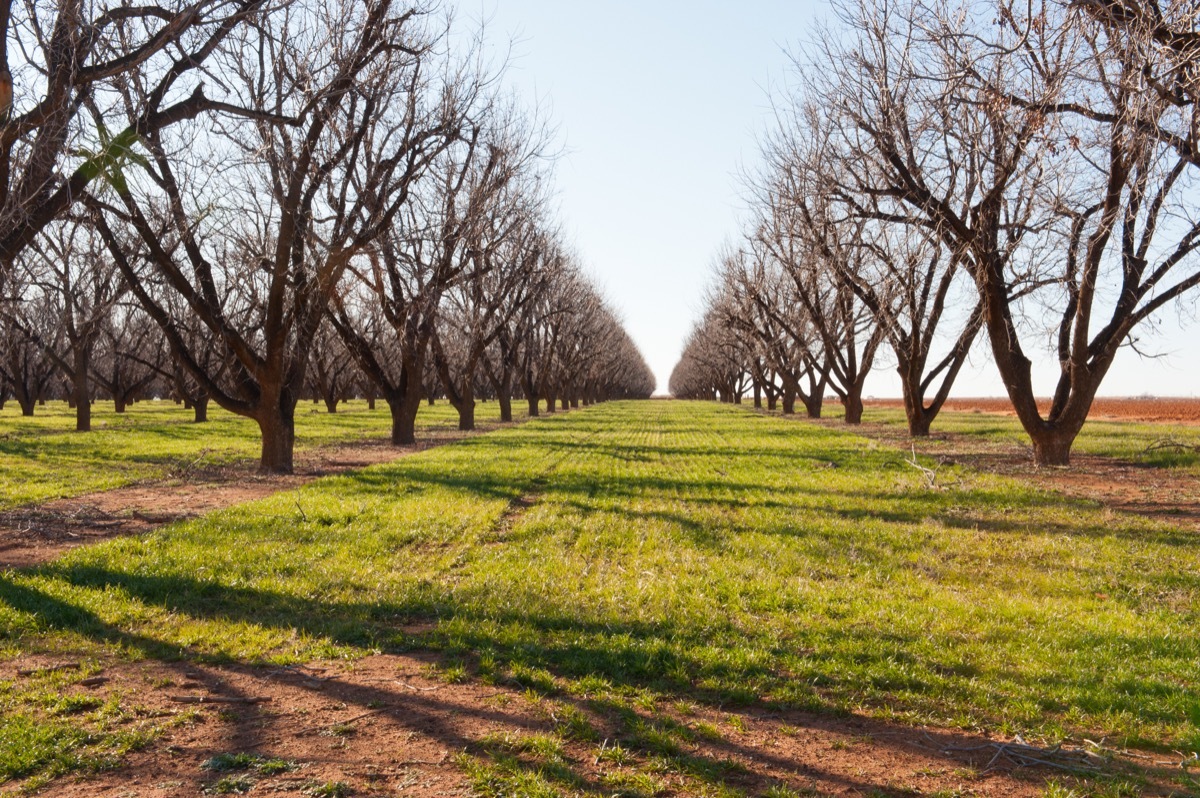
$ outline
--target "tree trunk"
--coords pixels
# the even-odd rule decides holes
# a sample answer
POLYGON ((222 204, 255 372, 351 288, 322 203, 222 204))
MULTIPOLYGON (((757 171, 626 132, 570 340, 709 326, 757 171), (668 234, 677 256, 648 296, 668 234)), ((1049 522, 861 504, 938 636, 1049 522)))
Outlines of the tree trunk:
POLYGON ((385 394, 385 400, 388 405, 392 420, 391 442, 395 446, 412 445, 416 443, 415 432, 415 421, 421 405, 421 395, 413 391, 408 391, 407 394, 394 396, 385 394))
POLYGON ((782 411, 783 415, 793 415, 795 412, 795 407, 796 395, 790 391, 784 391, 782 398, 782 411))
POLYGON ((919 409, 907 414, 908 429, 910 437, 921 438, 929 437, 932 423, 936 414, 927 412, 923 409, 919 409))
POLYGON ((90 353, 85 346, 77 347, 74 355, 73 396, 75 404, 76 416, 76 431, 85 432, 91 430, 91 400, 89 394, 88 376, 90 364, 90 353))
POLYGON ((526 396, 528 408, 528 414, 531 418, 540 416, 540 404, 536 394, 526 396))
POLYGON ((776 411, 778 404, 778 396, 774 394, 768 394, 767 399, 767 411, 776 411))
POLYGON ((807 417, 814 419, 820 419, 822 415, 823 402, 824 398, 823 393, 815 393, 802 399, 805 407, 807 417))
POLYGON ((335 396, 331 397, 327 396, 324 400, 328 413, 333 414, 337 414, 337 407, 339 403, 339 399, 335 396))
POLYGON ((501 391, 497 397, 500 410, 500 422, 505 423, 513 422, 511 396, 506 392, 501 391))
POLYGON ((116 414, 122 414, 126 412, 127 404, 125 397, 118 393, 114 395, 114 409, 116 414))
POLYGON ((206 396, 196 400, 192 404, 192 408, 194 412, 194 423, 206 423, 208 420, 208 414, 209 398, 206 396))
POLYGON ((846 424, 853 425, 861 424, 864 408, 861 395, 861 391, 853 390, 842 399, 844 410, 844 419, 846 424))
POLYGON ((762 390, 760 385, 756 383, 753 387, 753 403, 755 409, 762 409, 763 405, 762 396, 762 390))
POLYGON ((262 437, 262 449, 259 472, 267 474, 291 474, 293 470, 294 432, 294 418, 286 418, 283 413, 276 410, 269 409, 257 419, 262 437))
POLYGON ((566 411, 570 409, 569 402, 565 395, 560 398, 561 406, 561 410, 566 411))
POLYGON ((570 405, 571 409, 578 409, 580 405, 578 397, 576 395, 570 399, 570 405))
POLYGON ((1040 466, 1068 466, 1070 462, 1070 452, 1077 433, 1061 427, 1037 430, 1029 434, 1033 445, 1035 463, 1040 466))
POLYGON ((18 398, 18 403, 21 409, 22 416, 26 417, 30 417, 34 416, 35 408, 35 402, 32 398, 25 400, 18 398))
POLYGON ((556 401, 554 397, 548 395, 546 398, 546 412, 549 414, 554 414, 556 411, 556 401))
POLYGON ((461 431, 471 431, 475 429, 475 411, 476 405, 475 401, 471 398, 464 397, 457 410, 459 415, 459 422, 458 429, 461 431))

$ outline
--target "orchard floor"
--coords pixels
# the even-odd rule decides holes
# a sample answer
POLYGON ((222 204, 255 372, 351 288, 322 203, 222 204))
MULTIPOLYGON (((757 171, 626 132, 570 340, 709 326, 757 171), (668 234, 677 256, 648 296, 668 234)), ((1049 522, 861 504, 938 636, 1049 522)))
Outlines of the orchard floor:
POLYGON ((369 440, 314 449, 299 455, 292 475, 260 475, 251 462, 180 469, 164 477, 143 479, 127 486, 18 507, 0 513, 0 568, 25 568, 46 562, 69 550, 107 538, 145 533, 170 523, 189 519, 226 507, 261 499, 281 491, 292 490, 319 478, 392 461, 396 458, 462 439, 464 434, 435 430, 413 445, 397 447, 384 440, 369 440))
MULTIPOLYGON (((1187 638, 1200 615, 1195 531, 1187 517, 1142 518, 1028 484, 1041 475, 1020 464, 989 475, 986 455, 1003 462, 1012 430, 963 431, 979 418, 948 417, 952 430, 916 447, 927 473, 905 463, 913 454, 886 410, 854 435, 831 423, 794 423, 712 405, 656 402, 605 405, 482 435, 376 466, 364 447, 312 449, 300 476, 261 489, 285 492, 223 510, 257 485, 224 478, 233 491, 210 490, 203 475, 183 475, 41 504, 111 502, 111 516, 142 491, 203 516, 153 530, 164 519, 142 511, 140 536, 86 547, 39 567, 0 574, 0 789, 51 795, 660 795, 787 796, 808 795, 1191 795, 1199 788, 1186 758, 1200 745, 1200 646, 1187 638)), ((1138 455, 1161 430, 1122 429, 1083 446, 1085 462, 1126 457, 1129 466, 1194 481, 1195 463, 1184 458, 1153 466, 1138 455)))

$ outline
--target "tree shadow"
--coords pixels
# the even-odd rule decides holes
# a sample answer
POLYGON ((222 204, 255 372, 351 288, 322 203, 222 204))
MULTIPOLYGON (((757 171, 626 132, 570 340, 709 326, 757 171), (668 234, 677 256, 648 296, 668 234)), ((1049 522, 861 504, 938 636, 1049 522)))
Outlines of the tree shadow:
MULTIPOLYGON (((463 719, 524 734, 564 732, 562 722, 524 720, 500 708, 468 704, 429 694, 404 692, 396 685, 356 682, 351 675, 323 679, 318 686, 297 675, 290 679, 293 687, 320 691, 326 699, 385 715, 391 723, 433 739, 450 751, 465 751, 483 761, 536 774, 571 790, 611 794, 589 752, 601 737, 619 744, 650 771, 668 769, 700 784, 761 794, 777 783, 805 789, 811 784, 883 795, 909 794, 889 777, 864 778, 805 754, 788 755, 788 745, 764 744, 764 735, 778 737, 803 729, 869 740, 870 746, 911 757, 916 746, 921 759, 955 767, 978 765, 980 738, 966 733, 924 730, 862 717, 849 717, 836 705, 811 692, 803 705, 761 699, 755 690, 706 689, 712 683, 759 685, 782 678, 763 663, 718 663, 692 658, 669 643, 688 633, 668 623, 593 622, 535 612, 483 613, 445 601, 395 604, 332 602, 172 575, 151 576, 98 567, 56 564, 30 575, 52 578, 74 589, 122 592, 139 603, 195 618, 302 632, 347 646, 393 654, 421 651, 445 661, 466 662, 475 680, 481 677, 480 655, 485 652, 493 662, 490 679, 514 695, 533 690, 562 707, 573 707, 596 734, 572 748, 572 755, 552 762, 497 751, 497 743, 462 731, 463 719), (675 701, 698 704, 707 719, 742 718, 737 725, 768 722, 754 737, 691 722, 670 708, 675 701), (403 631, 419 618, 431 621, 416 635, 403 631), (602 690, 576 688, 585 679, 605 685, 602 690), (514 626, 532 633, 515 638, 506 631, 514 626), (632 697, 648 695, 654 696, 652 705, 632 697)), ((215 666, 259 678, 265 667, 190 649, 146 633, 132 633, 42 589, 0 575, 0 602, 34 616, 42 629, 69 632, 158 661, 215 666)), ((252 708, 240 719, 239 746, 267 751, 273 743, 264 732, 264 719, 252 708)), ((245 695, 225 684, 222 696, 245 695)))

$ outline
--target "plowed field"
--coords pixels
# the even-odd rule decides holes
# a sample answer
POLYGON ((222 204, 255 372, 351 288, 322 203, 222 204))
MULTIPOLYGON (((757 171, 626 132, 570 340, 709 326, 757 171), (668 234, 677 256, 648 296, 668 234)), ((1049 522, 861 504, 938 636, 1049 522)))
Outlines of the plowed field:
MULTIPOLYGON (((1200 424, 1200 398, 1165 397, 1161 398, 1106 398, 1095 400, 1090 416, 1094 419, 1200 424)), ((944 408, 947 411, 996 413, 1013 416, 1012 405, 1007 398, 999 397, 980 398, 955 398, 948 400, 944 408)), ((904 407, 901 399, 871 399, 865 403, 871 407, 904 407)), ((1049 407, 1050 399, 1038 400, 1043 412, 1049 407)))

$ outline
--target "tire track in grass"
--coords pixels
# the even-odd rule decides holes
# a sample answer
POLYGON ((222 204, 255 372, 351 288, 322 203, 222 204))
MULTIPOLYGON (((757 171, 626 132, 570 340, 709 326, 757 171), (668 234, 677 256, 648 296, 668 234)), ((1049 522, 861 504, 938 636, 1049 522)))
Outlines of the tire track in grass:
MULTIPOLYGON (((481 536, 481 540, 488 545, 496 545, 504 542, 511 531, 532 508, 541 502, 549 483, 549 478, 572 453, 570 446, 564 446, 560 453, 548 459, 545 465, 530 481, 528 490, 512 499, 498 517, 490 530, 481 536)), ((597 430, 591 430, 571 445, 585 445, 599 434, 597 430)))

